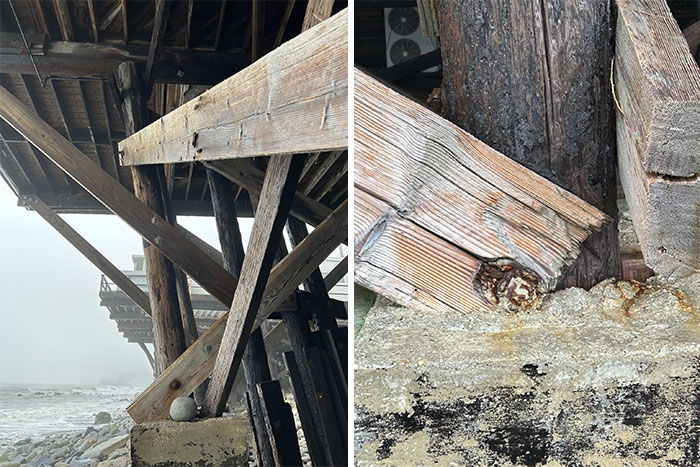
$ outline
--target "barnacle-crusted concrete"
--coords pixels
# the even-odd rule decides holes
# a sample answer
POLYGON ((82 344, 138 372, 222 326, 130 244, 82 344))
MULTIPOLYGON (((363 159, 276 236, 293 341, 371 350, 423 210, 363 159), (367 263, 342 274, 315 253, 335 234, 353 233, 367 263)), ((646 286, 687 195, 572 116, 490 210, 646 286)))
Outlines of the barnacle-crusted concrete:
POLYGON ((528 312, 479 312, 464 316, 457 314, 430 314, 402 308, 380 299, 369 313, 361 336, 355 343, 355 452, 357 465, 493 465, 550 465, 633 466, 698 465, 700 406, 700 273, 671 284, 652 278, 645 284, 608 280, 588 291, 574 288, 547 295, 539 309, 528 312))

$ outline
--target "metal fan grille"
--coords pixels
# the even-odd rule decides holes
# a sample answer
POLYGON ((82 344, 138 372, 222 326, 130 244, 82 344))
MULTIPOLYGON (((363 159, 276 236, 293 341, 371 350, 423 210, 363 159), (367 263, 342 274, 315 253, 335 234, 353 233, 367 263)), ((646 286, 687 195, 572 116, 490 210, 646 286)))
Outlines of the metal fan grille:
POLYGON ((410 35, 419 27, 419 17, 415 8, 394 8, 389 12, 388 22, 391 30, 400 35, 410 35))
POLYGON ((400 39, 393 44, 390 50, 390 56, 393 64, 397 64, 413 58, 415 58, 421 55, 420 47, 415 41, 408 39, 400 39))

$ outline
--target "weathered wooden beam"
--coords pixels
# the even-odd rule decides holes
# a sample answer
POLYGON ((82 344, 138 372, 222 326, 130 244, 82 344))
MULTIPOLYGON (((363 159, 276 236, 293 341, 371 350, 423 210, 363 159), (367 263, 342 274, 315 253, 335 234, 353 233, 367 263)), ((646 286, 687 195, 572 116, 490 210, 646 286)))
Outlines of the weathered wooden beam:
POLYGON ((300 185, 299 189, 304 195, 308 195, 320 180, 324 177, 326 173, 343 154, 343 151, 334 151, 321 158, 321 163, 316 168, 313 174, 309 177, 300 185))
MULTIPOLYGON (((133 61, 143 66, 148 60, 149 47, 137 44, 130 45, 104 44, 52 41, 45 45, 43 53, 34 55, 34 59, 43 75, 68 78, 83 77, 91 77, 108 78, 122 61, 133 61)), ((153 69, 154 80, 167 83, 194 84, 216 84, 245 68, 250 62, 250 56, 241 52, 225 51, 186 50, 168 47, 163 47, 153 69)), ((11 50, 4 50, 0 57, 3 73, 13 73, 34 74, 34 69, 19 45, 23 45, 18 35, 3 33, 4 38, 18 36, 17 47, 11 50)))
POLYGON ((146 356, 153 371, 155 376, 156 369, 155 362, 155 361, 149 350, 143 342, 138 342, 139 347, 140 347, 146 356))
POLYGON ((338 263, 326 276, 324 279, 324 283, 326 287, 329 291, 344 277, 348 274, 348 255, 343 260, 338 263))
POLYGON ((275 467, 303 465, 296 432, 294 419, 290 405, 285 402, 279 381, 269 381, 257 384, 257 391, 262 404, 264 419, 273 449, 275 467))
POLYGON ((191 244, 175 227, 171 226, 160 216, 140 201, 111 176, 64 138, 55 130, 35 114, 4 88, 0 86, 0 117, 18 131, 72 178, 108 208, 124 220, 150 243, 155 245, 168 257, 214 296, 224 303, 232 301, 236 280, 217 263, 191 244))
POLYGON ((71 18, 70 19, 70 14, 66 0, 53 0, 54 8, 62 37, 64 41, 70 41, 74 40, 74 36, 71 18))
POLYGON ((227 2, 227 0, 221 0, 221 5, 219 14, 218 19, 217 31, 216 32, 214 46, 213 45, 214 51, 218 49, 220 41, 223 28, 225 13, 227 2))
POLYGON ((302 157, 295 157, 291 155, 272 159, 268 165, 245 258, 241 270, 240 280, 230 309, 236 313, 230 313, 206 396, 202 408, 203 414, 211 416, 220 416, 223 412, 248 340, 257 316, 277 248, 281 239, 285 221, 304 161, 302 157))
MULTIPOLYGON (((228 316, 228 313, 220 319, 205 333, 172 365, 151 384, 126 410, 137 423, 167 418, 170 403, 177 397, 189 394, 211 374, 228 316)), ((337 247, 347 235, 348 204, 346 200, 296 248, 273 269, 267 284, 256 325, 277 308, 278 304, 293 291, 337 247)))
POLYGON ((278 31, 273 47, 273 49, 277 48, 281 44, 292 12, 295 4, 297 0, 288 0, 278 31))
POLYGON ((347 11, 343 11, 282 45, 257 62, 123 141, 119 145, 123 165, 155 164, 236 158, 342 149, 347 147, 347 11))
MULTIPOLYGON (((233 182, 244 188, 254 195, 260 194, 265 172, 259 169, 249 160, 231 160, 229 161, 217 161, 203 163, 206 167, 214 170, 233 182)), ((333 210, 312 199, 302 193, 296 192, 294 197, 290 211, 292 215, 314 227, 324 220, 333 210)))
POLYGON ((682 276, 700 268, 700 211, 696 208, 700 195, 700 72, 666 3, 661 0, 619 0, 614 71, 616 96, 619 103, 617 132, 618 160, 621 181, 646 263, 659 275, 682 276))
POLYGON ((129 35, 128 21, 127 10, 127 0, 121 0, 121 9, 123 24, 122 23, 123 35, 124 43, 127 44, 129 35))
MULTIPOLYGON (((261 383, 272 379, 270 373, 266 350, 261 329, 257 328, 251 332, 243 358, 243 365, 248 392, 248 400, 250 407, 250 416, 253 424, 259 461, 263 465, 271 465, 273 461, 272 447, 270 443, 270 437, 265 425, 262 406, 256 387, 257 383, 261 383)), ((240 276, 245 255, 235 207, 235 200, 231 188, 231 183, 218 173, 207 168, 207 177, 210 188, 213 209, 226 269, 236 276, 240 276)))
POLYGON ((617 2, 619 19, 617 24, 615 70, 620 82, 616 86, 616 94, 625 118, 644 132, 645 149, 641 154, 643 167, 648 172, 681 177, 688 177, 700 173, 700 69, 690 53, 686 42, 666 2, 662 0, 621 0, 617 2), (627 89, 624 95, 620 89, 622 85, 627 89))
POLYGON ((302 30, 305 31, 326 20, 331 16, 334 0, 310 0, 308 3, 305 14, 302 30))
MULTIPOLYGON (((579 254, 581 244, 591 232, 599 230, 609 217, 571 194, 506 157, 426 108, 401 95, 362 72, 355 69, 355 190, 356 198, 355 249, 356 279, 373 290, 378 290, 403 304, 433 308, 469 311, 489 302, 475 294, 476 274, 483 260, 509 258, 516 264, 514 269, 535 277, 533 288, 549 289, 554 287, 558 278, 579 254)), ((533 304, 537 297, 529 296, 527 305, 533 304)))
MULTIPOLYGON (((156 373, 160 374, 184 352, 187 346, 181 311, 190 313, 192 327, 196 328, 190 302, 188 311, 185 303, 180 301, 177 284, 179 278, 175 266, 152 244, 144 242, 144 255, 146 267, 146 277, 152 313, 156 367, 156 373)), ((121 103, 126 134, 130 135, 141 129, 146 123, 146 102, 142 95, 139 77, 134 62, 123 62, 118 69, 118 86, 123 98, 121 103)), ((146 167, 131 167, 135 196, 147 206, 168 222, 174 223, 173 216, 164 200, 167 195, 163 191, 159 174, 163 167, 150 166, 146 167)))
MULTIPOLYGON (((452 2, 438 1, 443 69, 442 94, 446 118, 491 147, 603 211, 611 217, 616 217, 616 178, 613 133, 610 67, 613 52, 611 0, 590 0, 582 2, 565 0, 546 0, 531 2, 504 0, 452 2), (484 27, 486 17, 493 27, 484 27)), ((561 276, 559 287, 575 286, 589 288, 608 277, 619 277, 620 263, 617 222, 612 222, 588 238, 576 262, 561 276)))
POLYGON ((265 37, 264 24, 265 2, 262 0, 253 0, 252 3, 251 24, 252 28, 251 57, 251 62, 254 62, 264 55, 264 41, 265 37))
POLYGON ((191 35, 191 30, 192 16, 194 4, 194 0, 188 0, 187 16, 185 30, 184 29, 185 36, 185 40, 184 47, 189 49, 190 45, 191 35))
POLYGON ((93 34, 93 39, 95 43, 99 43, 98 21, 97 18, 94 5, 94 0, 87 0, 90 18, 91 25, 93 34))
POLYGON ((26 195, 21 198, 49 224, 124 292, 127 296, 145 312, 150 315, 151 311, 148 295, 143 291, 67 223, 52 210, 36 195, 26 195))
POLYGON ((171 4, 171 0, 158 0, 156 3, 156 10, 154 19, 154 23, 149 50, 144 72, 143 87, 145 93, 144 97, 147 101, 150 95, 153 84, 154 78, 153 74, 154 66, 160 52, 161 44, 167 25, 171 4))

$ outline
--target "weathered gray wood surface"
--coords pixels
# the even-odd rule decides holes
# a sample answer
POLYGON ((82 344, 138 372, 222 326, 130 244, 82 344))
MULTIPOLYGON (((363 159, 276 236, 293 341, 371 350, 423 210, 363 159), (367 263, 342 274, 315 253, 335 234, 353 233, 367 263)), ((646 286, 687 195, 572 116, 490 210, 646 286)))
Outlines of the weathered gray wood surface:
POLYGON ((683 276, 700 268, 700 144, 700 72, 670 11, 663 0, 618 0, 619 14, 616 40, 617 44, 614 71, 615 91, 620 107, 617 111, 617 137, 619 173, 646 264, 659 275, 683 276))
POLYGON ((618 77, 616 89, 624 85, 627 92, 616 94, 626 120, 633 120, 638 129, 644 132, 646 150, 641 154, 643 167, 647 172, 684 177, 700 173, 700 69, 689 51, 687 43, 669 9, 665 0, 618 0, 615 70, 618 77))
MULTIPOLYGON (((167 418, 170 403, 177 397, 189 394, 211 374, 226 323, 228 313, 215 323, 174 363, 153 382, 126 410, 137 423, 167 418)), ((289 253, 271 272, 255 326, 257 327, 263 319, 275 310, 298 286, 347 236, 348 214, 348 204, 346 200, 296 248, 289 253)))
POLYGON ((122 165, 132 165, 170 163, 333 150, 347 147, 347 115, 348 85, 347 74, 348 48, 347 11, 343 11, 282 45, 242 71, 226 80, 137 133, 119 143, 122 165))
MULTIPOLYGON (((446 118, 495 149, 614 217, 616 213, 614 141, 610 84, 610 64, 612 57, 611 0, 574 1, 564 0, 523 1, 519 0, 459 1, 439 0, 440 31, 443 66, 442 92, 446 118)), ((617 223, 613 221, 588 239, 577 261, 560 280, 559 287, 572 286, 589 287, 620 272, 617 223)))
POLYGON ((258 312, 277 248, 281 240, 285 222, 304 162, 302 157, 289 155, 272 159, 267 167, 266 174, 258 205, 249 243, 241 270, 240 280, 236 289, 222 340, 209 386, 202 408, 203 414, 210 416, 220 416, 224 409, 258 312))
POLYGON ((590 233, 601 228, 609 217, 585 202, 501 154, 426 108, 399 94, 360 71, 355 69, 355 277, 364 286, 384 294, 405 305, 465 312, 488 303, 474 293, 474 277, 484 259, 510 258, 537 273, 547 288, 553 288, 558 278, 580 253, 580 245, 590 233))

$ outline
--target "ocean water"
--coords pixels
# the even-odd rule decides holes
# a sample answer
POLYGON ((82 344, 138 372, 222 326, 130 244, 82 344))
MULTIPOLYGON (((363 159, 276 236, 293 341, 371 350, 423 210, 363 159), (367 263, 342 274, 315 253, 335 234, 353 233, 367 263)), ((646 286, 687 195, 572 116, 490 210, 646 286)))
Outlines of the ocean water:
POLYGON ((144 389, 136 387, 98 386, 88 386, 84 387, 64 385, 0 385, 0 452, 19 439, 28 438, 36 439, 50 433, 59 432, 82 431, 92 424, 96 413, 103 411, 110 413, 113 417, 125 415, 125 407, 144 389))

